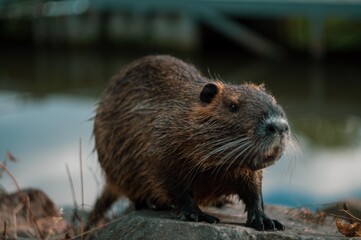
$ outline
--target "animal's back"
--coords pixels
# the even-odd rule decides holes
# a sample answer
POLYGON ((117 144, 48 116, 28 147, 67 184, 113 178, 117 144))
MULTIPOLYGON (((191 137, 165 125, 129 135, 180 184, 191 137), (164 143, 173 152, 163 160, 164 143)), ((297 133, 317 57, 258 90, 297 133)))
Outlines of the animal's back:
MULTIPOLYGON (((160 179, 157 179, 157 171, 162 168, 161 160, 151 157, 157 154, 152 146, 152 140, 155 132, 160 133, 166 121, 176 117, 185 118, 191 103, 196 102, 198 95, 194 93, 200 91, 204 82, 203 78, 194 67, 170 56, 148 56, 140 59, 130 64, 114 77, 105 92, 102 100, 99 104, 95 120, 94 131, 99 161, 106 175, 108 184, 112 186, 112 190, 115 194, 129 197, 132 201, 139 202, 143 201, 145 197, 155 193, 159 193, 162 188, 160 179)), ((158 194, 159 201, 164 202, 168 201, 169 197, 158 194)))

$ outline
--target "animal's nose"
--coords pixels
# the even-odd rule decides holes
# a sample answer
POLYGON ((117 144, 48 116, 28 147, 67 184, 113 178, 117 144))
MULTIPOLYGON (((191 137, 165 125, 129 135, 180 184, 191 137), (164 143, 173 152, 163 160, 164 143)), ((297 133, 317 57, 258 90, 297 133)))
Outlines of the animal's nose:
POLYGON ((265 129, 267 134, 271 135, 279 133, 280 134, 287 133, 289 130, 289 126, 287 122, 287 121, 282 118, 278 119, 279 118, 275 119, 274 119, 266 124, 265 129))

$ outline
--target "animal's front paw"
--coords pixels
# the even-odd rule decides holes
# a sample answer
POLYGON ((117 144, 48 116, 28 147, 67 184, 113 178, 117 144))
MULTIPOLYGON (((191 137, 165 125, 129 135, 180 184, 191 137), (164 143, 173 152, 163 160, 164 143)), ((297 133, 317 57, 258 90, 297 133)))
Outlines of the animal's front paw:
POLYGON ((273 220, 267 217, 267 215, 262 212, 257 213, 251 214, 251 216, 248 216, 248 219, 246 225, 260 231, 267 230, 275 231, 276 230, 281 230, 281 231, 285 230, 285 226, 283 224, 276 220, 273 220))
POLYGON ((204 213, 200 211, 201 212, 182 212, 179 217, 180 220, 185 221, 206 222, 209 223, 219 223, 220 221, 218 218, 204 213))

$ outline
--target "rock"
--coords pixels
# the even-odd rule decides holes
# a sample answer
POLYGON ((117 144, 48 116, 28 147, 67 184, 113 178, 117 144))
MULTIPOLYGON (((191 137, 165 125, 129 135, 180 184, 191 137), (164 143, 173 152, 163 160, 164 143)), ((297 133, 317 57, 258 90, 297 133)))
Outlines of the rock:
POLYGON ((29 238, 34 237, 47 238, 52 237, 58 234, 64 234, 70 231, 70 225, 62 218, 60 213, 51 199, 42 191, 34 189, 23 189, 20 194, 18 192, 0 195, 0 232, 2 237, 4 233, 10 238, 25 237, 29 238), (27 203, 28 207, 25 206, 27 203))
POLYGON ((245 226, 246 214, 242 205, 231 205, 227 204, 224 208, 218 208, 210 207, 203 210, 220 218, 221 224, 214 224, 190 222, 185 222, 177 220, 174 213, 148 210, 135 211, 125 214, 114 220, 104 228, 93 235, 98 239, 110 240, 117 239, 173 239, 171 240, 190 239, 255 239, 298 239, 302 240, 311 239, 349 239, 339 234, 332 218, 322 214, 316 214, 307 209, 294 209, 283 207, 267 206, 265 210, 269 217, 279 220, 286 226, 286 230, 273 232, 269 231, 260 232, 245 226))

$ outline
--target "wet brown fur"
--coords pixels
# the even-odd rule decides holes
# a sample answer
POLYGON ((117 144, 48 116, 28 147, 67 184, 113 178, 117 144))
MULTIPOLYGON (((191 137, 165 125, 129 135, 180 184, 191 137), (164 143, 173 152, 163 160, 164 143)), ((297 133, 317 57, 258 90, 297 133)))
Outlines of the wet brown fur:
POLYGON ((247 159, 242 162, 220 163, 216 155, 204 158, 213 149, 212 142, 230 136, 237 137, 235 129, 246 134, 250 139, 255 137, 254 127, 270 105, 276 105, 274 98, 264 91, 263 87, 250 84, 232 85, 206 78, 193 66, 170 56, 149 56, 136 61, 123 68, 110 82, 97 109, 94 126, 94 131, 99 162, 105 173, 106 179, 106 186, 102 195, 90 216, 90 224, 94 224, 118 197, 127 197, 137 205, 149 200, 161 207, 178 206, 178 196, 188 190, 197 204, 206 205, 214 202, 221 197, 236 194, 247 203, 261 193, 262 174, 261 165, 256 169, 248 168, 253 159, 247 159), (200 103, 199 95, 204 85, 211 82, 217 85, 219 91, 210 104, 200 103), (243 108, 236 116, 229 112, 228 107, 229 102, 235 102, 243 108))

